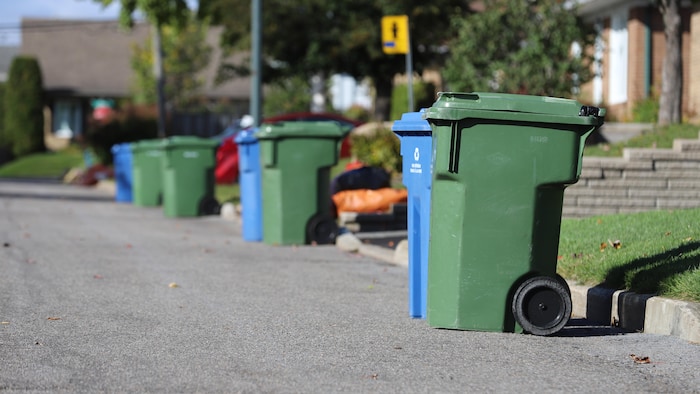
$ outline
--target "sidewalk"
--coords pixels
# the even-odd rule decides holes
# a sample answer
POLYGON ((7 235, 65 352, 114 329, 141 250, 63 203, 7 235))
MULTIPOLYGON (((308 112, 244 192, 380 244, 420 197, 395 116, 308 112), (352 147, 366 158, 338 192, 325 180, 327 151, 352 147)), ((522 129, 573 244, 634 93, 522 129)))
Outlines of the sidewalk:
MULTIPOLYGON (((573 316, 585 318, 595 323, 614 326, 630 331, 675 336, 693 343, 700 343, 700 304, 676 300, 645 294, 638 294, 626 291, 584 286, 569 282, 572 296, 573 316)), ((342 250, 356 253, 408 268, 408 243, 406 239, 399 242, 393 249, 362 242, 355 234, 348 232, 337 237, 336 246, 342 250)), ((395 237, 393 233, 386 236, 395 237)))

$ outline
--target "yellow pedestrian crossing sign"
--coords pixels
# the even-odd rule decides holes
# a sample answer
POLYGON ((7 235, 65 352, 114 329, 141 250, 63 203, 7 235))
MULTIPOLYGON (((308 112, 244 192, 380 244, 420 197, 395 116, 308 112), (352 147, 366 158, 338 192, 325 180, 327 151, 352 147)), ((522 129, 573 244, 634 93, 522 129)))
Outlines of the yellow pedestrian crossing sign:
POLYGON ((382 29, 382 44, 383 52, 387 54, 407 54, 409 51, 409 34, 408 15, 394 15, 392 16, 386 16, 382 17, 381 25, 382 29))

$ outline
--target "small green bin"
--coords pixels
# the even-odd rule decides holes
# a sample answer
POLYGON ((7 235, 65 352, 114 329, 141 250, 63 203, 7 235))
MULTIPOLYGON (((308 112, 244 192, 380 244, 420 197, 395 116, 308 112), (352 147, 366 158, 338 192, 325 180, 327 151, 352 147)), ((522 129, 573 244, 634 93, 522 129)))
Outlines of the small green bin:
POLYGON ((133 186, 132 184, 133 200, 133 204, 137 206, 159 206, 162 202, 162 193, 163 189, 162 172, 163 140, 142 140, 131 144, 133 165, 132 170, 133 186))
POLYGON ((215 140, 189 136, 177 136, 168 138, 163 145, 163 204, 165 216, 170 217, 187 217, 217 214, 220 207, 215 197, 215 180, 214 171, 216 162, 215 155, 219 142, 215 140))
POLYGON ((351 129, 336 122, 297 121, 299 122, 281 122, 262 126, 255 136, 259 140, 262 172, 263 242, 272 245, 283 245, 317 243, 322 244, 334 242, 337 231, 337 225, 331 210, 330 183, 330 167, 337 163, 340 143, 351 129))
POLYGON ((444 328, 489 331, 529 332, 538 335, 548 335, 559 330, 567 323, 571 313, 571 298, 567 284, 556 272, 564 188, 577 181, 581 171, 581 161, 586 137, 603 123, 605 110, 581 105, 573 100, 534 96, 487 93, 442 93, 425 115, 433 130, 433 168, 428 275, 427 319, 430 326, 444 328))

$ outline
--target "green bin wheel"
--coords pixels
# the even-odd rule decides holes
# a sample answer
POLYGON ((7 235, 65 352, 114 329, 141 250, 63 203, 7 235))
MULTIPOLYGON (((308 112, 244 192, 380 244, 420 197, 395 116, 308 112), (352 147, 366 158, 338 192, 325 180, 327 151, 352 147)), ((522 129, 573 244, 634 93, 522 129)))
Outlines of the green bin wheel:
POLYGON ((200 200, 198 210, 199 215, 219 215, 221 207, 217 200, 210 196, 205 196, 200 200))
POLYGON ((546 276, 537 276, 527 280, 518 287, 513 298, 512 311, 516 320, 527 333, 544 336, 553 334, 559 331, 567 324, 572 312, 572 303, 568 287, 563 285, 559 279, 546 276))
POLYGON ((309 243, 324 244, 330 244, 334 243, 338 232, 338 227, 335 219, 325 215, 319 214, 315 214, 308 222, 306 228, 307 239, 309 243))

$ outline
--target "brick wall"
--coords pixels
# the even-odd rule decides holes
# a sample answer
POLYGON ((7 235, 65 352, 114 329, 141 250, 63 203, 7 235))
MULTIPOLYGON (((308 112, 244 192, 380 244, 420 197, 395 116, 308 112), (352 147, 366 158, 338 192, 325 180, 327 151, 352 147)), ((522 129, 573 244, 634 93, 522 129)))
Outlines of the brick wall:
POLYGON ((584 157, 581 176, 578 183, 570 186, 565 190, 563 217, 582 217, 605 214, 638 212, 652 210, 689 208, 700 207, 700 140, 685 140, 677 139, 671 149, 654 149, 626 148, 622 158, 606 158, 584 157))

